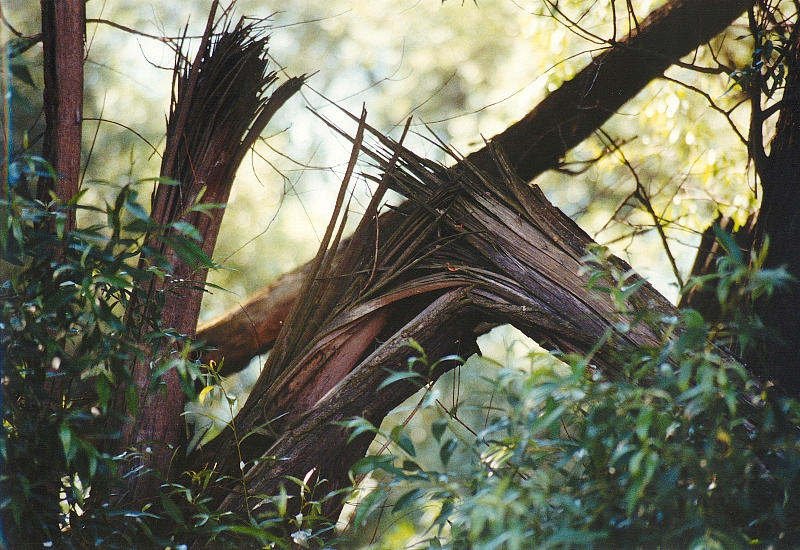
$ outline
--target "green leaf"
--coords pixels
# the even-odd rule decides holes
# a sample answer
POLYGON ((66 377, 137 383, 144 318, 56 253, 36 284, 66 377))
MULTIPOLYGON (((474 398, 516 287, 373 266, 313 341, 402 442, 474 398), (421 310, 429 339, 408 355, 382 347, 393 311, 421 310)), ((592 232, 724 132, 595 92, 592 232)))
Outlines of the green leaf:
POLYGON ((70 462, 74 456, 77 449, 73 436, 72 430, 68 424, 64 423, 59 428, 59 437, 61 441, 65 456, 68 462, 70 462))
POLYGON ((101 374, 95 378, 95 387, 100 405, 105 408, 108 404, 110 400, 111 396, 111 389, 109 385, 108 380, 106 376, 101 374))
POLYGON ((366 474, 377 470, 381 470, 403 479, 407 478, 406 474, 400 469, 393 465, 394 457, 385 455, 379 456, 369 455, 361 459, 352 467, 351 472, 356 475, 366 474))
POLYGON ((167 245, 171 247, 183 262, 192 267, 199 268, 210 268, 214 267, 214 263, 198 245, 188 239, 169 235, 166 235, 161 238, 167 245))
POLYGON ((115 274, 102 274, 98 275, 94 278, 94 282, 99 283, 105 283, 113 288, 124 289, 130 287, 131 283, 123 277, 115 274))
POLYGON ((413 443, 409 436, 406 434, 402 425, 397 425, 392 429, 391 438, 402 450, 412 457, 416 457, 416 451, 413 443))
POLYGON ((10 65, 11 72, 13 77, 25 83, 34 88, 36 88, 36 86, 29 69, 26 64, 22 63, 12 62, 10 65))
POLYGON ((137 391, 135 385, 128 385, 126 389, 125 396, 126 408, 130 415, 135 418, 137 416, 139 407, 139 401, 137 391))
POLYGON ((418 487, 407 492, 397 499, 393 507, 392 513, 396 514, 402 511, 411 504, 421 497, 424 491, 418 487))
POLYGON ((348 443, 352 442, 355 438, 364 433, 375 433, 378 431, 375 426, 364 418, 360 417, 341 422, 339 424, 352 431, 348 439, 348 443))
POLYGON ((276 506, 280 517, 284 517, 287 513, 288 501, 289 497, 284 485, 281 484, 276 506))
POLYGON ((530 431, 535 434, 536 433, 547 430, 551 425, 559 420, 562 413, 567 409, 566 405, 559 405, 548 413, 541 416, 529 426, 530 431))
POLYGON ((130 200, 125 200, 125 207, 129 213, 133 215, 137 219, 147 223, 153 223, 153 221, 149 214, 146 212, 142 206, 135 202, 130 200))
POLYGON ((425 352, 423 348, 415 339, 411 338, 410 337, 406 343, 407 346, 412 348, 418 352, 423 357, 425 357, 425 352))
POLYGON ((453 453, 457 447, 457 441, 451 438, 445 441, 439 451, 440 460, 444 466, 447 466, 451 457, 453 453))
POLYGON ((171 518, 179 525, 184 525, 184 519, 179 508, 175 504, 167 495, 161 494, 161 500, 162 506, 166 514, 171 518))
POLYGON ((645 405, 640 411, 637 417, 636 424, 636 433, 643 442, 646 439, 654 416, 654 411, 652 407, 645 405))
POLYGON ((376 509, 377 509, 386 497, 381 491, 373 490, 368 494, 359 502, 356 514, 354 520, 354 526, 357 528, 363 526, 367 517, 376 509))
POLYGON ((199 212, 204 214, 210 217, 209 211, 219 209, 224 209, 227 205, 224 203, 199 203, 190 207, 186 212, 199 212))
POLYGON ((448 418, 439 418, 432 423, 431 427, 431 431, 433 436, 437 442, 439 442, 444 432, 448 426, 448 418))
POLYGON ((413 371, 394 371, 387 369, 391 374, 379 385, 378 389, 382 389, 392 384, 401 380, 413 380, 414 384, 420 387, 425 385, 426 379, 420 374, 413 371))
POLYGON ((283 544, 286 542, 283 539, 271 533, 268 530, 253 526, 245 525, 222 525, 215 528, 213 532, 230 532, 249 536, 262 542, 265 544, 276 543, 283 544))
POLYGON ((202 242, 202 237, 199 231, 195 226, 190 223, 183 221, 177 221, 170 224, 170 227, 174 228, 175 230, 192 239, 198 242, 202 242))
POLYGON ((744 259, 741 250, 734 240, 731 235, 724 231, 718 224, 713 224, 713 230, 718 240, 730 257, 735 261, 737 265, 744 265, 744 259))

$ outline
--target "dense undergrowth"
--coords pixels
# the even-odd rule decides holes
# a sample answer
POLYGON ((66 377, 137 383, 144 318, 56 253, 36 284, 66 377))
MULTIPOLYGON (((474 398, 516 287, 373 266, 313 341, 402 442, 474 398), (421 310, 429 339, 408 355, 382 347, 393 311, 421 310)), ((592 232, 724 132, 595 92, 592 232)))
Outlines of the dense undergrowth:
MULTIPOLYGON (((394 443, 395 455, 366 457, 355 469, 357 474, 372 473, 379 487, 362 498, 355 523, 383 514, 387 526, 373 541, 373 548, 390 548, 399 542, 391 525, 414 517, 416 534, 403 542, 411 547, 486 548, 785 548, 800 545, 800 431, 800 403, 753 379, 727 348, 769 344, 769 334, 751 312, 752 298, 777 291, 790 280, 784 271, 761 268, 765 254, 744 257, 729 236, 718 233, 728 252, 718 263, 718 273, 691 284, 713 284, 727 321, 709 325, 696 311, 684 310, 670 319, 647 311, 631 310, 626 298, 633 292, 629 277, 609 263, 607 249, 590 249, 584 261, 595 291, 611 294, 622 317, 607 339, 618 340, 637 322, 657 323, 662 327, 663 343, 655 348, 617 348, 623 376, 610 380, 592 366, 592 357, 531 354, 526 368, 495 364, 480 425, 470 427, 474 437, 466 439, 458 402, 446 410, 437 399, 422 399, 438 418, 429 427, 440 458, 433 464, 421 460, 407 431, 399 429, 381 435, 394 443), (394 502, 388 522, 383 511, 388 499, 394 502), (456 469, 451 462, 453 455, 464 459, 456 469)), ((352 424, 360 430, 375 429, 359 419, 352 424)))
MULTIPOLYGON (((354 476, 371 473, 379 487, 363 496, 352 523, 357 530, 380 510, 390 494, 394 500, 392 517, 413 516, 417 532, 407 543, 416 547, 482 548, 659 547, 730 548, 753 546, 787 547, 799 544, 800 404, 761 381, 755 381, 727 349, 768 344, 769 334, 750 312, 753 298, 778 291, 789 279, 783 271, 762 269, 764 253, 746 259, 723 233, 718 236, 730 252, 719 261, 717 273, 695 284, 714 284, 726 321, 710 325, 692 309, 669 318, 629 308, 630 274, 617 271, 604 248, 590 249, 584 262, 594 290, 612 295, 621 319, 606 338, 617 342, 636 323, 657 323, 664 341, 654 348, 617 348, 623 376, 609 380, 592 365, 592 357, 533 354, 525 370, 498 363, 491 373, 491 396, 474 438, 455 437, 459 416, 446 410, 426 428, 438 448, 437 464, 423 463, 403 426, 384 436, 394 442, 395 455, 368 456, 355 467, 354 476)), ((26 158, 15 168, 22 177, 5 202, 4 255, 0 327, 3 353, 0 508, 7 547, 28 544, 63 548, 202 547, 297 547, 346 546, 321 515, 323 496, 299 479, 287 479, 287 485, 299 485, 299 496, 259 495, 260 506, 246 518, 210 509, 205 491, 218 481, 213 471, 185 472, 178 480, 164 481, 159 499, 136 507, 119 505, 128 477, 160 473, 129 469, 135 451, 115 449, 120 427, 144 407, 131 388, 130 364, 144 356, 152 360, 154 381, 169 369, 178 369, 188 397, 219 384, 217 373, 194 360, 197 345, 159 323, 164 293, 177 291, 192 281, 170 281, 171 266, 148 244, 160 239, 200 270, 214 265, 197 247, 195 229, 182 222, 159 228, 137 201, 140 182, 108 188, 108 202, 101 208, 81 205, 79 196, 67 205, 35 201, 25 191, 47 168, 39 159, 26 158), (91 221, 72 231, 62 230, 65 208, 85 209, 91 221), (147 285, 155 277, 169 282, 148 301, 131 301, 133 289, 147 285), (290 498, 303 499, 299 514, 288 514, 290 498)), ((376 429, 359 419, 350 422, 355 434, 376 429)), ((386 383, 420 376, 409 372, 391 374, 386 383)), ((422 349, 417 348, 410 365, 429 362, 422 349)), ((394 544, 378 537, 372 545, 387 548, 394 544)))

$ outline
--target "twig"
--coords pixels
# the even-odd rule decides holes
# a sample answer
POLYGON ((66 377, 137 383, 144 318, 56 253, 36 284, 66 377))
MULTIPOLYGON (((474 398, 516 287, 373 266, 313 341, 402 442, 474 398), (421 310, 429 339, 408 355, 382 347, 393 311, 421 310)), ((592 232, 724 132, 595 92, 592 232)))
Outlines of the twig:
POLYGON ((723 115, 733 131, 744 145, 748 146, 748 140, 739 130, 729 114, 742 103, 738 103, 728 111, 718 106, 710 94, 694 86, 676 79, 664 75, 662 78, 667 81, 677 84, 687 89, 700 95, 706 99, 710 107, 715 111, 723 115))
MULTIPOLYGON (((648 195, 646 189, 641 182, 636 171, 624 154, 621 148, 617 148, 616 151, 619 155, 623 163, 629 170, 633 176, 636 184, 636 189, 633 194, 645 208, 652 218, 655 227, 661 239, 663 246, 680 289, 684 289, 684 283, 675 259, 669 247, 667 237, 662 226, 660 217, 656 214, 648 195)), ((609 140, 614 141, 604 130, 600 129, 597 131, 601 133, 609 140)))
MULTIPOLYGON (((148 140, 141 134, 129 126, 114 120, 106 119, 102 117, 102 109, 101 111, 101 117, 86 117, 82 120, 87 121, 96 121, 99 123, 106 123, 119 126, 127 130, 132 133, 140 139, 150 147, 153 152, 161 158, 161 155, 157 148, 148 140)), ((84 173, 85 176, 85 170, 84 173)))

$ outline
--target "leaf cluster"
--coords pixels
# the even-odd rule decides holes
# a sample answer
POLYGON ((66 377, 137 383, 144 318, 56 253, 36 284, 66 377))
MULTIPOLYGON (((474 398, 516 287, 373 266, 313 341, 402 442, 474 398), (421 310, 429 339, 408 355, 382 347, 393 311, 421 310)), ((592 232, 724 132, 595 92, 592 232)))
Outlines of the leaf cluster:
POLYGON ((165 294, 190 283, 170 280, 172 266, 151 244, 165 238, 179 254, 201 268, 212 264, 192 240, 193 227, 158 227, 139 203, 136 184, 113 189, 104 207, 81 205, 81 193, 66 204, 33 200, 28 192, 40 177, 49 177, 51 170, 40 158, 22 157, 10 165, 14 186, 0 205, 3 214, 0 244, 4 250, 0 291, 0 337, 2 365, 2 437, 0 441, 0 512, 9 542, 49 542, 64 547, 93 547, 105 544, 125 546, 154 513, 141 510, 119 509, 113 505, 113 495, 119 492, 122 474, 135 454, 116 449, 122 425, 134 418, 142 406, 131 378, 131 365, 146 357, 151 363, 154 389, 164 372, 177 368, 186 392, 192 394, 200 366, 188 359, 195 346, 159 321, 165 294), (97 221, 66 232, 64 222, 68 208, 90 212, 97 221), (133 300, 135 289, 147 289, 157 278, 167 282, 147 300, 133 300))
MULTIPOLYGON (((361 501, 357 522, 379 512, 392 491, 395 496, 392 518, 414 516, 421 534, 413 543, 432 548, 743 548, 753 546, 791 547, 800 543, 798 487, 800 468, 800 403, 761 385, 717 343, 720 335, 737 337, 741 328, 751 340, 759 336, 740 319, 721 330, 706 323, 696 311, 687 310, 672 318, 662 318, 664 341, 657 347, 624 350, 624 376, 610 380, 592 366, 591 356, 562 356, 562 363, 532 355, 530 370, 498 369, 486 422, 470 442, 456 436, 451 416, 433 422, 429 433, 437 441, 442 468, 425 465, 415 455, 409 438, 400 428, 385 436, 395 442, 396 456, 370 456, 356 466, 355 473, 372 473, 383 482, 361 501), (447 465, 456 452, 468 459, 459 469, 447 465)), ((757 261, 749 267, 731 248, 716 277, 722 306, 745 295, 768 293, 787 281, 785 274, 762 271, 757 261)), ((616 335, 622 335, 637 322, 654 322, 653 315, 628 305, 626 276, 598 249, 586 256, 594 285, 614 297, 628 322, 617 323, 616 335)))

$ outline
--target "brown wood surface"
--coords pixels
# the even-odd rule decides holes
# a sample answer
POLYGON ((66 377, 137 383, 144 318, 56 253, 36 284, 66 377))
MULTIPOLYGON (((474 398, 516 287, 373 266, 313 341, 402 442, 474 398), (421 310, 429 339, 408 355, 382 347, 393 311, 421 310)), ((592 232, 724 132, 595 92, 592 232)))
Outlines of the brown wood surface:
MULTIPOLYGON (((600 341, 605 342, 591 360, 609 376, 614 376, 618 355, 630 347, 660 343, 665 328, 648 322, 634 323, 630 330, 605 338, 622 317, 608 296, 587 291, 588 277, 580 272, 581 258, 592 241, 575 223, 548 202, 538 188, 523 183, 553 165, 572 146, 583 139, 672 62, 724 29, 750 4, 742 0, 676 0, 659 9, 640 25, 641 31, 611 47, 603 56, 550 96, 519 123, 492 140, 488 147, 448 169, 416 156, 375 132, 384 149, 364 151, 390 175, 388 185, 410 199, 388 219, 375 217, 379 230, 367 227, 350 241, 351 261, 342 261, 324 277, 310 276, 314 295, 300 294, 277 341, 295 329, 312 336, 311 341, 282 346, 280 357, 270 356, 265 371, 234 421, 239 434, 249 434, 245 442, 227 430, 191 458, 194 468, 211 467, 231 478, 214 489, 220 509, 241 512, 256 505, 248 495, 274 493, 287 475, 303 478, 313 467, 330 490, 348 484, 347 469, 364 453, 368 437, 348 445, 348 433, 331 422, 359 415, 377 423, 416 388, 402 382, 377 390, 388 369, 403 369, 412 350, 405 345, 411 337, 423 344, 430 357, 474 351, 474 336, 490 323, 511 322, 546 346, 566 352, 586 353, 600 341), (385 308, 387 323, 372 346, 348 365, 315 360, 309 349, 334 357, 318 346, 346 323, 356 323, 359 316, 371 327, 374 311, 385 308), (294 380, 310 380, 334 371, 342 378, 306 411, 292 406, 294 380), (408 297, 399 301, 387 298, 399 289, 408 289, 408 297), (313 318, 312 328, 296 325, 289 320, 313 318), (243 471, 237 454, 228 451, 236 447, 244 461, 243 471)), ((674 308, 646 282, 631 297, 630 307, 674 315, 674 308)), ((424 375, 434 379, 453 364, 424 375)), ((622 272, 630 269, 623 261, 611 259, 622 272)), ((338 505, 331 502, 329 511, 335 515, 338 505)), ((326 253, 332 259, 337 244, 326 253)))
MULTIPOLYGON (((77 194, 79 186, 81 159, 83 104, 85 16, 85 0, 42 0, 41 5, 42 20, 44 88, 43 95, 46 126, 43 144, 43 157, 50 162, 57 176, 55 181, 46 178, 38 191, 39 199, 49 202, 51 190, 64 203, 77 194)), ((75 210, 67 210, 65 229, 70 230, 75 226, 75 210)))

